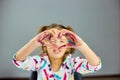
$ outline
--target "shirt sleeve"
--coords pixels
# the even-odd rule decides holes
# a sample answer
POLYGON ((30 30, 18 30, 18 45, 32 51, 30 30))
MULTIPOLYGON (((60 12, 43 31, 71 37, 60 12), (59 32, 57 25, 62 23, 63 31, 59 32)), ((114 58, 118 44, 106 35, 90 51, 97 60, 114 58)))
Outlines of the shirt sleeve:
POLYGON ((76 58, 72 58, 73 68, 78 72, 82 74, 92 73, 99 70, 100 68, 101 70, 101 63, 98 64, 100 65, 94 66, 90 64, 89 64, 87 60, 82 58, 83 57, 74 57, 76 58))
POLYGON ((25 70, 32 71, 30 70, 34 71, 38 70, 40 68, 40 64, 41 60, 40 56, 28 56, 24 61, 20 61, 16 60, 15 56, 13 56, 13 60, 12 61, 14 65, 18 68, 25 70))

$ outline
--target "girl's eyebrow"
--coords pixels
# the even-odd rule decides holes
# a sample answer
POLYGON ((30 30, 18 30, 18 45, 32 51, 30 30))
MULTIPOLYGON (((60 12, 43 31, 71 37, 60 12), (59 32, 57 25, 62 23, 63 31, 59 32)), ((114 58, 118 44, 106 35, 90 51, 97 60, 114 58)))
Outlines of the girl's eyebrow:
POLYGON ((53 41, 57 40, 55 38, 51 38, 50 40, 55 40, 53 41))
POLYGON ((54 39, 49 39, 52 40, 56 40, 54 39))
POLYGON ((61 40, 66 40, 68 39, 61 38, 61 40))

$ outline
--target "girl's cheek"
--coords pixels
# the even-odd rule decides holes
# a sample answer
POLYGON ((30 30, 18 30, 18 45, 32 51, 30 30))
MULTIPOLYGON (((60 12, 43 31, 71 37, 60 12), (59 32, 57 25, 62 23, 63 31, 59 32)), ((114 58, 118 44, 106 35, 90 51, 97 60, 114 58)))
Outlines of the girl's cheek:
POLYGON ((50 50, 54 49, 53 48, 52 46, 47 48, 50 50))

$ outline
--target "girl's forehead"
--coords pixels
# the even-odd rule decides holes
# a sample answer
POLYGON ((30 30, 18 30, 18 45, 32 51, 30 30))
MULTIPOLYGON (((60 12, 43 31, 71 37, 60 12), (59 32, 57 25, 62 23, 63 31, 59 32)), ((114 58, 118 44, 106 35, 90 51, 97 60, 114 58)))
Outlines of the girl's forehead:
POLYGON ((60 28, 62 29, 54 28, 52 28, 48 30, 60 32, 60 31, 64 29, 60 28))
POLYGON ((66 40, 68 39, 64 36, 62 36, 59 38, 51 37, 51 40, 55 40, 58 39, 62 40, 66 40))

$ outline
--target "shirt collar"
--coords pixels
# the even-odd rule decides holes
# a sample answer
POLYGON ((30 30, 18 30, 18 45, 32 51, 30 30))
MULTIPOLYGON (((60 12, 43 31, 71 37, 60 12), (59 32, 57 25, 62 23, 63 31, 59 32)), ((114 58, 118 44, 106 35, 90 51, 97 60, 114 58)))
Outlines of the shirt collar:
MULTIPOLYGON (((67 61, 70 61, 68 60, 72 58, 72 54, 69 54, 63 62, 63 64, 66 64, 67 61)), ((44 56, 41 57, 41 58, 49 63, 47 64, 50 64, 50 61, 48 56, 46 55, 44 56)))

